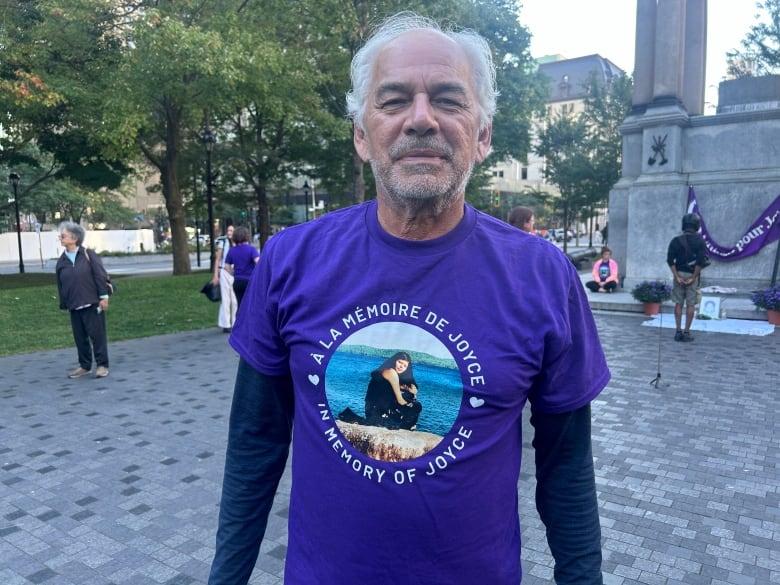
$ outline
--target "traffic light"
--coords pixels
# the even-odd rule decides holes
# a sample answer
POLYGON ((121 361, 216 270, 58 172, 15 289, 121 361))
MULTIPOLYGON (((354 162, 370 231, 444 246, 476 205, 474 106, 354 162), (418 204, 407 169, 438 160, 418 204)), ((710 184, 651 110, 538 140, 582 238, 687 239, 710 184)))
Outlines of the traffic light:
POLYGON ((501 207, 501 194, 500 190, 495 190, 493 196, 493 207, 497 208, 501 207))

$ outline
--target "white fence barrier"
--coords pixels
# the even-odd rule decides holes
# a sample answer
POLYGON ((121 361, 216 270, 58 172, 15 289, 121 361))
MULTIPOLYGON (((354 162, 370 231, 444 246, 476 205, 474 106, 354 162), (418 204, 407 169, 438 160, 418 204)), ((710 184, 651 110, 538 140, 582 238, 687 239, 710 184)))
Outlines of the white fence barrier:
MULTIPOLYGON (((99 252, 114 252, 137 253, 145 251, 150 252, 155 250, 154 235, 151 229, 139 230, 99 230, 87 231, 84 245, 99 252)), ((62 254, 64 248, 60 244, 57 231, 21 232, 23 261, 27 262, 37 261, 43 263, 50 259, 57 258, 62 254)), ((0 262, 7 262, 18 261, 19 257, 17 232, 0 233, 0 262)))

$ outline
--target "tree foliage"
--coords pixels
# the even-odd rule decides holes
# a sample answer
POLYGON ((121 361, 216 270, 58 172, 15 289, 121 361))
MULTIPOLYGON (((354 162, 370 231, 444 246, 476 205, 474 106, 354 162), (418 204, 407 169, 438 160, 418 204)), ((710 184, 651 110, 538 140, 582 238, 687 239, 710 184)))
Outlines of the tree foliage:
POLYGON ((774 74, 780 71, 780 0, 764 0, 755 4, 760 13, 756 15, 757 22, 752 26, 742 42, 742 50, 736 49, 727 53, 729 63, 728 72, 737 77, 758 76, 774 74))
POLYGON ((96 106, 102 97, 100 81, 104 73, 116 64, 117 52, 116 40, 99 25, 106 16, 106 3, 101 2, 84 9, 84 2, 69 3, 20 1, 4 9, 4 25, 0 30, 0 118, 4 131, 0 136, 0 163, 10 167, 25 165, 42 169, 36 176, 48 179, 65 179, 89 189, 116 188, 129 170, 123 157, 107 151, 95 138, 95 129, 100 127, 101 121, 96 106))
POLYGON ((594 73, 589 80, 584 112, 578 115, 558 113, 542 127, 534 151, 540 156, 545 157, 546 163, 544 173, 547 180, 559 188, 561 195, 561 204, 564 229, 568 229, 571 222, 578 217, 583 220, 591 218, 596 208, 606 204, 610 190, 619 178, 622 161, 622 139, 619 128, 630 110, 632 83, 631 78, 619 76, 606 83, 594 73))
MULTIPOLYGON (((374 195, 370 171, 355 154, 344 102, 349 85, 349 63, 375 23, 399 10, 411 10, 478 30, 494 48, 500 92, 491 158, 483 166, 510 156, 523 160, 530 147, 530 115, 543 106, 545 86, 537 76, 528 50, 530 35, 517 21, 519 6, 517 0, 378 0, 267 0, 261 3, 238 0, 132 0, 20 0, 3 8, 4 24, 0 28, 0 118, 5 133, 0 133, 0 164, 25 165, 25 174, 36 181, 62 180, 76 192, 101 193, 105 187, 116 188, 140 163, 157 170, 171 230, 175 275, 190 272, 186 227, 193 214, 203 219, 203 126, 208 125, 218 138, 213 152, 214 188, 218 209, 242 211, 255 206, 263 242, 270 234, 269 216, 280 217, 278 195, 289 191, 292 177, 306 177, 327 189, 335 205, 350 204, 374 195)), ((476 172, 468 193, 473 198, 487 178, 476 172)), ((75 219, 83 215, 75 199, 68 212, 75 219)))

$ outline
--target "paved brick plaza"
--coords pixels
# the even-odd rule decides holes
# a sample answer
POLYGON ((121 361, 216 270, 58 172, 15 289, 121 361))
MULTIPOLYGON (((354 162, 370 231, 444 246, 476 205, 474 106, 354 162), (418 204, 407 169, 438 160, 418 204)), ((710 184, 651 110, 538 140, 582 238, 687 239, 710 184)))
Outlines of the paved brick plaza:
MULTIPOLYGON (((92 585, 204 584, 212 555, 227 422, 236 359, 220 330, 215 330, 111 343, 111 377, 69 380, 64 376, 75 364, 75 349, 0 358, 0 584, 92 585)), ((612 382, 594 405, 594 448, 603 529, 605 582, 609 585, 760 585, 780 583, 780 403, 779 396, 780 332, 762 337, 699 332, 693 344, 673 343, 668 329, 661 332, 661 387, 649 383, 657 374, 659 330, 640 326, 644 316, 604 312, 596 316, 613 374, 612 382)), ((524 541, 524 585, 551 584, 551 561, 533 505, 530 433, 520 486, 524 541)), ((284 478, 252 584, 280 585, 286 541, 286 515, 289 481, 284 478)))

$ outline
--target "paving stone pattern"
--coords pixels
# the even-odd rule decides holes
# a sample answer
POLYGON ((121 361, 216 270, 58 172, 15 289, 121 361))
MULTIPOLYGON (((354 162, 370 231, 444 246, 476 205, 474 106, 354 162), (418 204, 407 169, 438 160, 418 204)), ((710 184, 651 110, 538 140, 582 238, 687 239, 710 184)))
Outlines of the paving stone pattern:
MULTIPOLYGON (((105 379, 66 379, 66 373, 75 366, 75 349, 0 358, 0 585, 184 585, 205 583, 212 556, 232 384, 237 360, 220 329, 111 343, 111 375, 105 379)), ((644 316, 598 312, 596 317, 614 379, 593 405, 594 450, 602 523, 606 585, 760 585, 780 583, 780 503, 778 367, 780 360, 780 334, 761 337, 700 333, 692 344, 674 343, 669 331, 639 326, 644 316), (659 340, 662 378, 658 386, 649 383, 658 373, 659 340)), ((519 492, 523 522, 524 585, 552 584, 552 563, 533 503, 533 461, 529 430, 519 492)), ((256 585, 281 585, 286 545, 286 520, 290 483, 284 476, 252 581, 256 585)))

